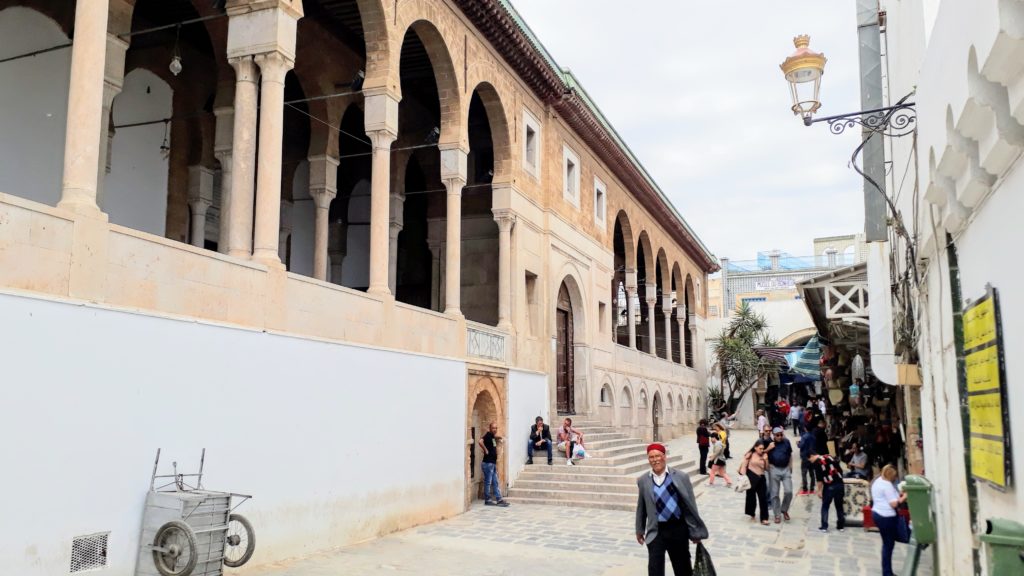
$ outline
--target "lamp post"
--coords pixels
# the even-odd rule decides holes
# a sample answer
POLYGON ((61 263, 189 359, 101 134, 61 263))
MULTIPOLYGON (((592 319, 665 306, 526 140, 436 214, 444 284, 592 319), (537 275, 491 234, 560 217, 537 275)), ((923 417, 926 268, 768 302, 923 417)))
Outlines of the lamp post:
MULTIPOLYGON (((867 173, 858 164, 857 159, 866 146, 871 145, 866 156, 867 170, 880 177, 884 174, 884 153, 879 142, 872 139, 876 136, 901 137, 914 133, 916 129, 916 112, 914 102, 908 102, 914 91, 903 97, 895 105, 818 118, 813 117, 820 108, 820 86, 826 61, 824 54, 812 51, 809 47, 810 39, 809 35, 800 35, 793 39, 796 51, 784 60, 780 67, 790 87, 793 104, 791 108, 794 114, 801 116, 806 127, 819 122, 827 122, 831 134, 842 134, 848 128, 858 126, 862 127, 862 141, 851 155, 851 165, 871 188, 865 187, 865 193, 873 189, 882 197, 892 215, 891 222, 897 234, 906 239, 911 263, 916 261, 914 243, 903 223, 901 215, 884 188, 884 180, 880 182, 867 173)), ((885 240, 885 208, 880 206, 877 213, 870 208, 869 197, 865 195, 866 207, 866 225, 877 222, 883 236, 875 240, 885 240)), ((877 98, 865 100, 862 93, 862 103, 879 101, 881 97, 881 87, 879 82, 873 82, 872 97, 877 98)), ((877 73, 876 62, 868 60, 873 75, 877 73)), ((862 53, 862 76, 866 58, 862 53)), ((867 226, 869 231, 867 240, 872 241, 871 229, 867 226)), ((917 283, 917 269, 913 267, 914 278, 917 283)), ((877 12, 873 24, 877 27, 877 12)))
POLYGON ((906 135, 913 131, 916 120, 915 103, 906 101, 913 93, 909 94, 892 106, 818 118, 813 117, 821 106, 820 97, 820 85, 827 60, 823 54, 812 51, 809 47, 810 39, 809 35, 799 35, 792 40, 797 49, 780 66, 790 86, 793 103, 792 110, 795 115, 800 115, 806 126, 826 121, 832 134, 841 134, 848 128, 857 125, 870 132, 897 137, 906 135))

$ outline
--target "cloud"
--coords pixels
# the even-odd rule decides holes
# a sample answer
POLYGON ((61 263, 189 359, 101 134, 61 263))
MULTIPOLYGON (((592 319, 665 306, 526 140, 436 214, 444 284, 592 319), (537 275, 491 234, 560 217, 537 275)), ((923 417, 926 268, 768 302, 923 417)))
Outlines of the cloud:
POLYGON ((560 65, 569 67, 694 230, 715 254, 740 259, 754 258, 756 251, 777 248, 796 254, 810 254, 814 236, 856 233, 863 229, 862 180, 848 167, 849 157, 859 141, 859 131, 835 137, 821 124, 808 128, 790 113, 788 88, 777 65, 794 49, 790 38, 803 32, 812 35, 812 47, 829 57, 822 89, 824 115, 858 110, 859 78, 855 11, 852 3, 817 0, 688 2, 651 0, 624 5, 620 0, 513 0, 514 5, 560 65))

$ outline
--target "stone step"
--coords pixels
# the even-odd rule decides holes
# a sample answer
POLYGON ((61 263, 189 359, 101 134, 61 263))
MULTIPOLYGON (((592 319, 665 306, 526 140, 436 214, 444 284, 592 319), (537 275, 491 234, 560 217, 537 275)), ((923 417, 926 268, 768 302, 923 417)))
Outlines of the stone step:
POLYGON ((592 447, 588 441, 586 446, 587 452, 590 458, 608 458, 628 455, 632 455, 646 460, 647 456, 645 451, 646 445, 633 440, 632 442, 608 447, 592 447))
POLYGON ((527 479, 519 479, 512 490, 517 494, 530 491, 541 490, 564 492, 575 492, 580 491, 623 494, 636 494, 636 486, 635 479, 624 477, 625 482, 593 482, 578 478, 570 480, 554 481, 527 479))
POLYGON ((576 502, 584 501, 589 502, 607 502, 628 504, 635 506, 637 496, 635 486, 632 493, 623 492, 619 493, 600 491, 533 489, 521 489, 517 488, 509 492, 509 496, 526 500, 540 499, 576 502))
POLYGON ((618 502, 594 501, 571 501, 548 498, 521 498, 510 495, 504 499, 513 504, 519 504, 540 505, 598 509, 626 511, 634 511, 636 506, 635 499, 630 503, 618 502))
POLYGON ((608 448, 626 445, 634 446, 638 445, 636 439, 625 437, 620 438, 594 439, 587 437, 585 445, 588 451, 591 450, 602 450, 608 448))

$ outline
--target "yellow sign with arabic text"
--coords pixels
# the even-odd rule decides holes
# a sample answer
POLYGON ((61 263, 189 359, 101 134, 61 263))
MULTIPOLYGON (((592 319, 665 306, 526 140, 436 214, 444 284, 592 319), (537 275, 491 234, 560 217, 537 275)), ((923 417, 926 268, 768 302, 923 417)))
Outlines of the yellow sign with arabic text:
POLYGON ((971 350, 996 339, 997 325, 994 299, 987 298, 963 313, 964 349, 971 350))
POLYGON ((1006 485, 1004 444, 1000 441, 971 437, 971 463, 973 476, 990 482, 1001 487, 1006 485))

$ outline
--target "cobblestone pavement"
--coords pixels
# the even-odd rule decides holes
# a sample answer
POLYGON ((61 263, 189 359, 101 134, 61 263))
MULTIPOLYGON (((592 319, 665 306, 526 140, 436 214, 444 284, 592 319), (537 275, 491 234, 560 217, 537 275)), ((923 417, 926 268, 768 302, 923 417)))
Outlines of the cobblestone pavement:
MULTIPOLYGON (((277 566, 268 566, 251 573, 261 576, 327 576, 384 574, 530 576, 614 576, 646 573, 646 549, 635 542, 633 513, 522 504, 503 509, 477 505, 459 517, 412 529, 375 540, 277 566)), ((827 535, 817 531, 820 500, 815 496, 796 496, 790 511, 792 521, 766 527, 752 522, 743 514, 743 494, 720 486, 708 488, 697 503, 712 535, 706 542, 719 576, 747 576, 753 568, 759 573, 816 576, 879 575, 881 540, 877 534, 852 525, 843 534, 832 529, 827 535)), ((895 569, 899 572, 911 547, 898 544, 894 558, 895 569)), ((693 449, 691 439, 670 442, 670 451, 693 449)), ((735 434, 734 447, 752 443, 753 435, 741 432, 735 434)), ((932 574, 927 565, 917 572, 923 576, 932 574)), ((736 468, 735 459, 730 462, 730 471, 736 468)))

